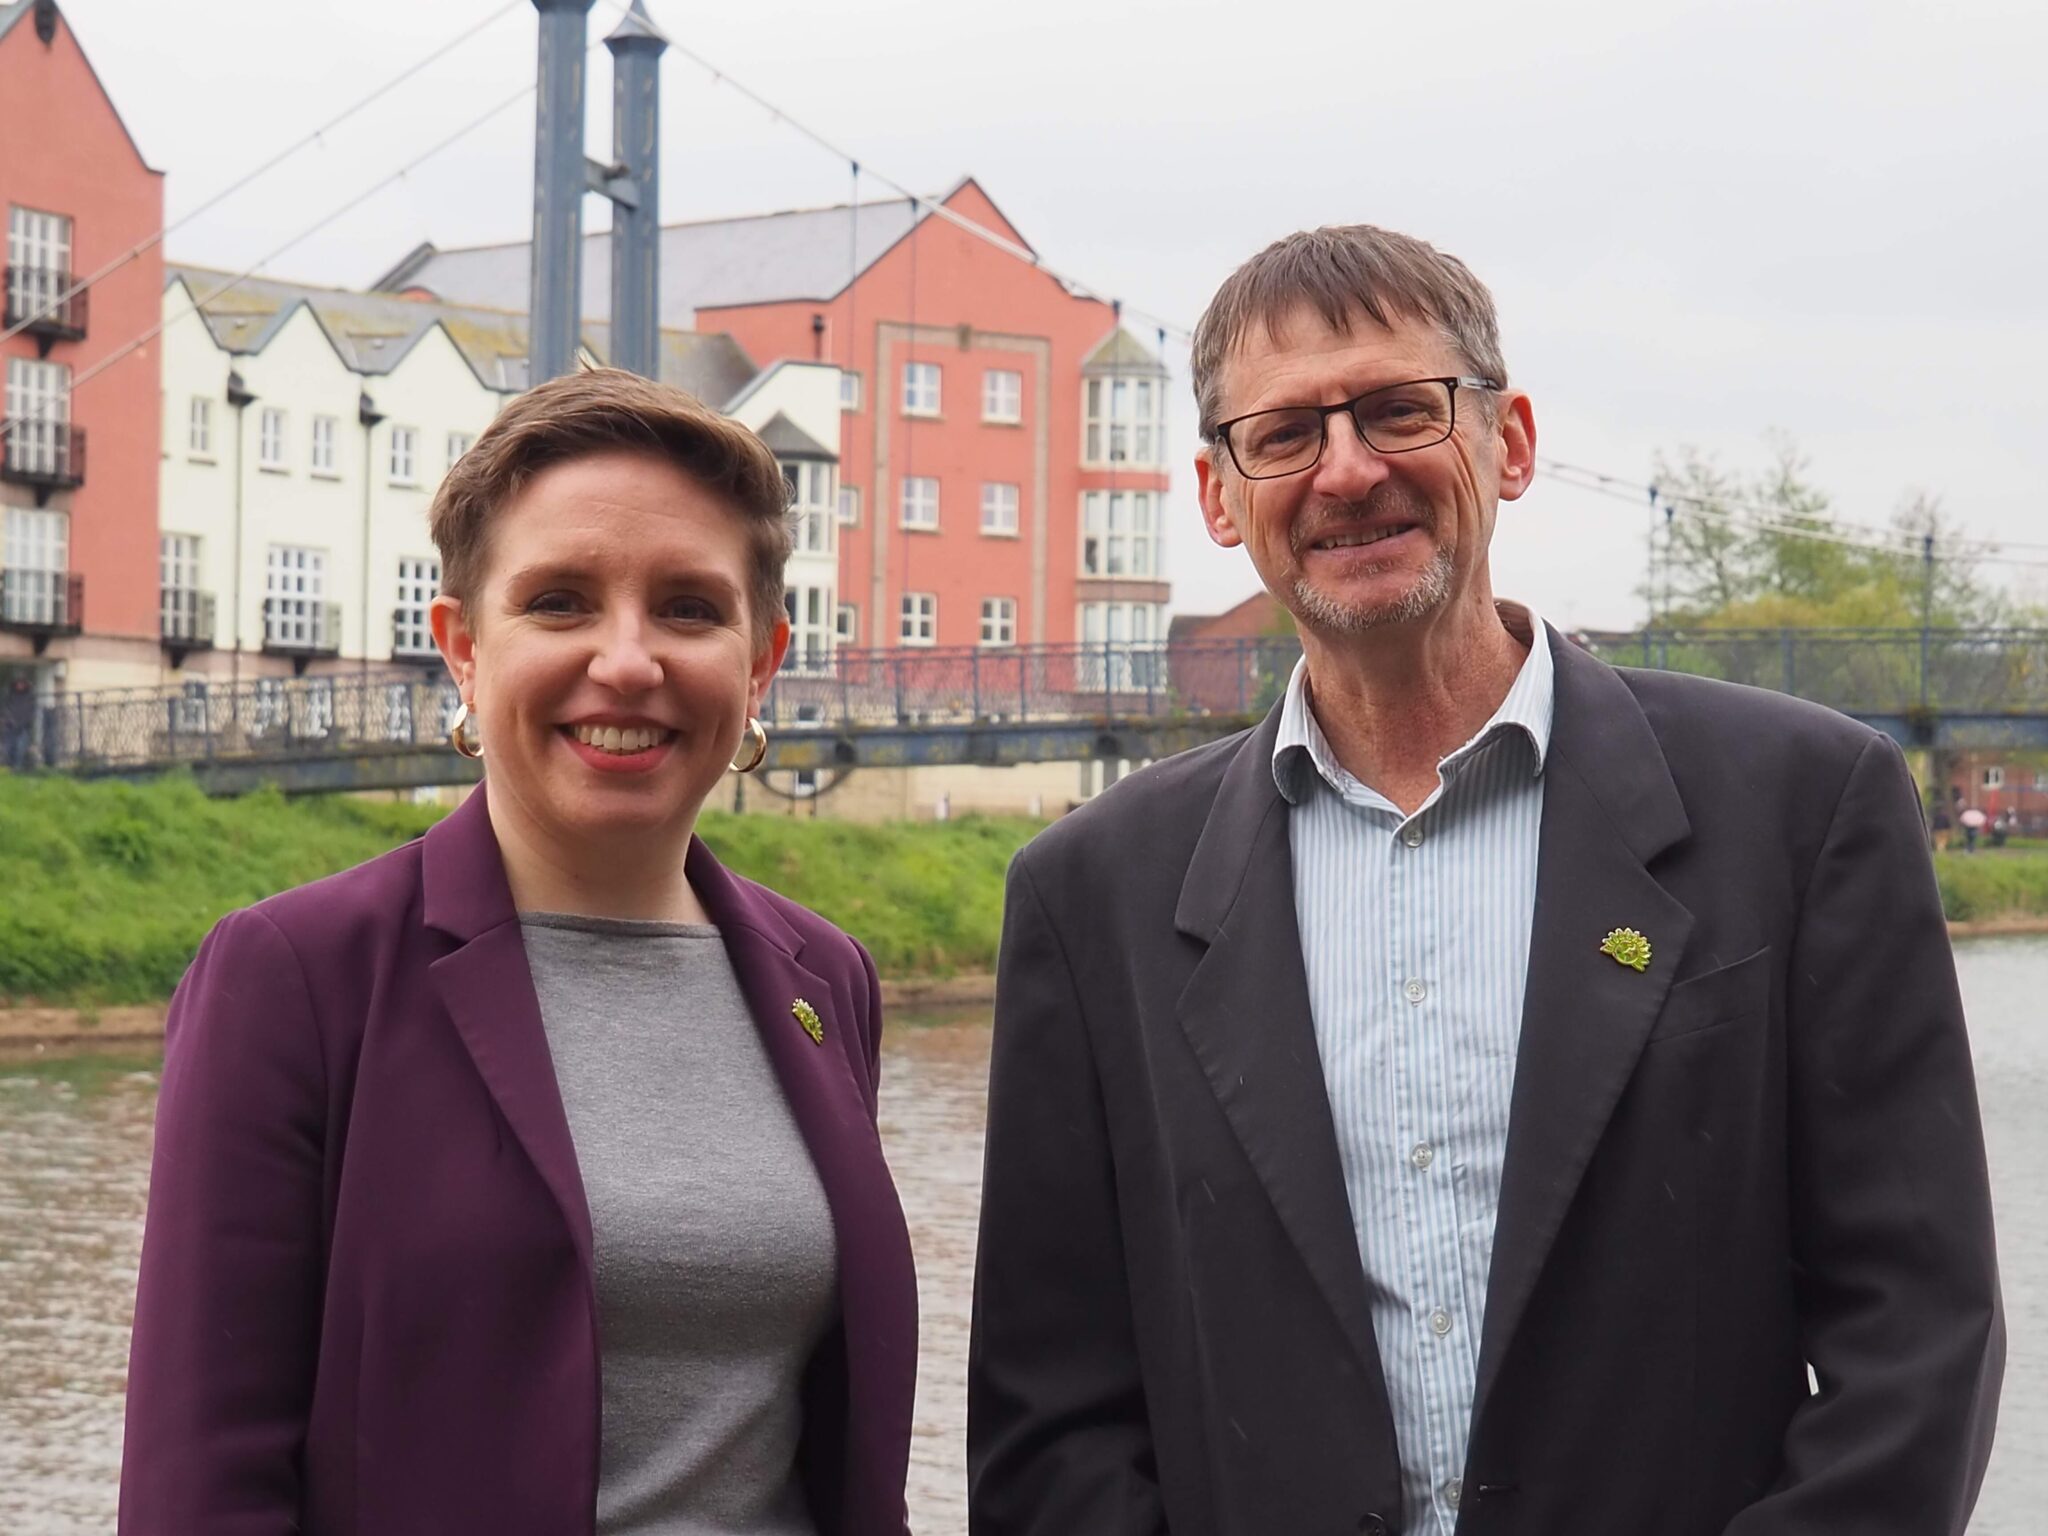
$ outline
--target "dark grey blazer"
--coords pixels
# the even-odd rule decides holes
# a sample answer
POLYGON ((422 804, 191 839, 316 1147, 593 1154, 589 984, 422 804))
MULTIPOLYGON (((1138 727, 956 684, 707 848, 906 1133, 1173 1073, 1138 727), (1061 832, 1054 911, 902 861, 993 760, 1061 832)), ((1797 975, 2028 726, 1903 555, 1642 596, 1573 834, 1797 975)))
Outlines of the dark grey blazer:
MULTIPOLYGON (((1526 1001, 1486 1311, 1459 1536, 1961 1536, 1988 1457, 2005 1349, 1986 1175, 1968 1042, 1912 781, 1893 743, 1839 715, 1793 699, 1679 676, 1614 670, 1551 633, 1558 680, 1526 1001), (1617 925, 1651 934, 1655 957, 1640 975, 1598 949, 1617 925)), ((971 1529, 979 1536, 1376 1536, 1406 1530, 1395 1438, 1317 1054, 1295 916, 1285 805, 1269 771, 1278 711, 1255 731, 1153 766, 1043 834, 1013 865, 1001 961, 970 1385, 971 1529)))

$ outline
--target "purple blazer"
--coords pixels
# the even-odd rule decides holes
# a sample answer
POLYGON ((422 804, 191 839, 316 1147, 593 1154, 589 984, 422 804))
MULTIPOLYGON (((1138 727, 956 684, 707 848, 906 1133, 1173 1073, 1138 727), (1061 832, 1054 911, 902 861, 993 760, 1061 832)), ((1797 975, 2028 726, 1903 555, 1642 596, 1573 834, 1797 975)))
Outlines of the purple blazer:
MULTIPOLYGON (((119 1528, 126 1536, 474 1536, 556 1536, 593 1530, 599 1458, 600 1381, 590 1219, 502 861, 481 791, 423 838, 369 863, 226 917, 206 939, 171 1006, 131 1360, 119 1528)), ((806 1373, 799 1469, 825 1536, 902 1536, 916 1357, 916 1292, 909 1238, 876 1130, 880 1001, 873 964, 860 946, 813 914, 726 871, 694 840, 686 869, 719 932, 829 1199, 837 1239, 841 1317, 806 1373), (823 1017, 822 1046, 792 1016, 800 997, 823 1017)))

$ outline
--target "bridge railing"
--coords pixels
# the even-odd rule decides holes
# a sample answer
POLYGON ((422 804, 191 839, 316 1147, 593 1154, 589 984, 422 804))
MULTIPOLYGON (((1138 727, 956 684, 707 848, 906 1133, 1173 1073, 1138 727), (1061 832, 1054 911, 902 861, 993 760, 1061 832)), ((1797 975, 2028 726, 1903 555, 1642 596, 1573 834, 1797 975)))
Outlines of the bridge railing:
POLYGON ((1793 694, 1850 713, 1875 715, 2039 713, 2048 709, 2048 629, 1680 629, 1582 633, 1576 638, 1605 659, 1619 665, 1688 672, 1793 694))

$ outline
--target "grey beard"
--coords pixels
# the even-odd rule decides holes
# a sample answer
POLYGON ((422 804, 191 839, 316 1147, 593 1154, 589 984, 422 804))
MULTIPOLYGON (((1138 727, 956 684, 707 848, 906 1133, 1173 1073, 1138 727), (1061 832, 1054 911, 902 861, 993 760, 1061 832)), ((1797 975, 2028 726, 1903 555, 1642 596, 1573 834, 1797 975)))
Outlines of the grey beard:
POLYGON ((1360 634, 1379 627, 1413 621, 1439 609, 1450 599, 1453 569, 1451 555, 1440 547, 1410 590, 1390 602, 1373 605, 1341 603, 1309 584, 1306 578, 1297 578, 1292 588, 1292 609, 1300 621, 1313 629, 1335 634, 1360 634))

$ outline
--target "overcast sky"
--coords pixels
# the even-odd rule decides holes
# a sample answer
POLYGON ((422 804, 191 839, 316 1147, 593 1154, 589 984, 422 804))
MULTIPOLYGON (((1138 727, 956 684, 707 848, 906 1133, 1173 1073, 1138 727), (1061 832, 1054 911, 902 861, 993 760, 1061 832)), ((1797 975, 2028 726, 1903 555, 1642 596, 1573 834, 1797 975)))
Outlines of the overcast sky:
MULTIPOLYGON (((1696 444, 1734 467, 1762 464, 1767 431, 1790 433, 1846 518, 1881 524, 1909 489, 1931 490, 1977 534, 2048 544, 2036 471, 2047 448, 2048 196, 2048 11, 2035 0, 1711 0, 1574 0, 1383 5, 1366 0, 1050 0, 1002 8, 975 0, 752 0, 741 6, 649 0, 667 33, 898 181, 935 192, 972 173, 1051 264, 1132 305, 1191 325, 1217 283, 1251 251, 1297 226, 1367 220, 1422 236, 1467 260, 1496 293, 1514 380, 1532 392, 1545 455, 1646 481, 1654 452, 1696 444)), ((502 0, 63 1, 178 217, 496 7, 502 0)), ((246 267, 533 78, 536 17, 522 4, 454 55, 169 240, 174 259, 246 267)), ((522 238, 530 224, 531 98, 266 266, 276 276, 360 286, 422 239, 450 245, 522 238)), ((664 219, 690 219, 844 201, 848 168, 672 51, 666 61, 664 219)), ((1552 480, 1504 509, 1494 557, 1497 588, 1570 625, 1638 622, 1646 514, 1552 480)), ((1243 554, 1209 547, 1182 467, 1168 540, 1178 610, 1219 609, 1256 588, 1243 554)), ((600 50, 592 74, 592 150, 609 146, 609 58, 600 50)), ((1181 393, 1172 423, 1182 458, 1193 445, 1193 409, 1181 393)), ((593 43, 617 22, 612 0, 591 13, 593 43)), ((2034 595, 2048 595, 2048 569, 2012 570, 2034 595)))

